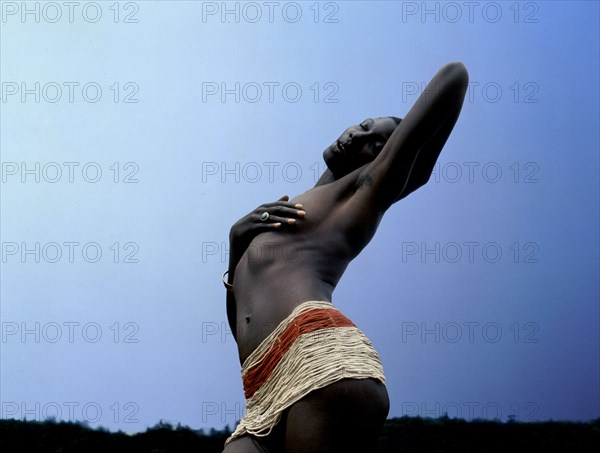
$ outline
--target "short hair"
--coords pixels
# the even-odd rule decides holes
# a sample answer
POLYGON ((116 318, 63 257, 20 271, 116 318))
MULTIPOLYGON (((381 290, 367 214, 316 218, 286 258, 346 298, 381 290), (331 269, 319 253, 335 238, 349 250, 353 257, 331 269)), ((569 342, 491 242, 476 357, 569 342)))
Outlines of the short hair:
POLYGON ((396 127, 397 126, 401 123, 402 119, 402 118, 397 117, 393 116, 385 116, 383 117, 379 117, 379 119, 383 119, 387 118, 392 119, 395 123, 396 127))
POLYGON ((396 124, 397 127, 401 122, 402 120, 402 118, 397 117, 393 116, 389 116, 389 118, 391 118, 396 124))

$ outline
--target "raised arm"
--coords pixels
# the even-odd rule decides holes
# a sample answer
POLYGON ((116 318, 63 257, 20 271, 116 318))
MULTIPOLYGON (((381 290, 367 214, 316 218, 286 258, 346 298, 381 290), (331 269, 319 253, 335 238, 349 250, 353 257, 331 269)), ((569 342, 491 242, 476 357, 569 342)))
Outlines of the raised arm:
POLYGON ((455 62, 443 66, 432 79, 403 120, 396 128, 375 160, 365 168, 359 178, 360 184, 358 190, 369 196, 369 203, 373 203, 382 213, 392 204, 423 185, 428 181, 436 161, 459 116, 468 84, 468 72, 462 63, 455 62))

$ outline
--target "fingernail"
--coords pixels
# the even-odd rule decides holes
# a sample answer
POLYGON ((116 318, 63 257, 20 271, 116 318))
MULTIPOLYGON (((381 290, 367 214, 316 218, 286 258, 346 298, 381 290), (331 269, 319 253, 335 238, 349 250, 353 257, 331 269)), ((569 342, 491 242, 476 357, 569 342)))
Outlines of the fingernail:
POLYGON ((288 224, 294 224, 296 223, 296 219, 288 219, 288 224))
POLYGON ((302 204, 296 204, 295 207, 296 208, 300 209, 304 207, 303 206, 302 204))
POLYGON ((282 227, 281 226, 282 224, 278 222, 279 223, 275 223, 274 226, 276 228, 282 227))
POLYGON ((302 217, 306 216, 305 215, 305 211, 301 210, 297 212, 297 214, 302 217))

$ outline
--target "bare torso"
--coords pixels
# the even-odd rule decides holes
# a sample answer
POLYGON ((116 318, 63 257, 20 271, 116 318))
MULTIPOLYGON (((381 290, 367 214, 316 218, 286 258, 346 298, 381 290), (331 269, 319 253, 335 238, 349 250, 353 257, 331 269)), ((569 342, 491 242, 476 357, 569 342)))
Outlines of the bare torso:
POLYGON ((380 219, 376 216, 371 218, 368 214, 356 208, 360 205, 351 201, 357 194, 357 177, 359 169, 329 184, 318 185, 293 199, 291 203, 301 203, 307 213, 306 218, 293 225, 287 225, 281 230, 263 233, 255 237, 237 265, 233 284, 236 303, 236 333, 240 359, 242 363, 269 333, 301 303, 311 300, 331 300, 333 291, 350 261, 364 248, 374 234, 380 219))

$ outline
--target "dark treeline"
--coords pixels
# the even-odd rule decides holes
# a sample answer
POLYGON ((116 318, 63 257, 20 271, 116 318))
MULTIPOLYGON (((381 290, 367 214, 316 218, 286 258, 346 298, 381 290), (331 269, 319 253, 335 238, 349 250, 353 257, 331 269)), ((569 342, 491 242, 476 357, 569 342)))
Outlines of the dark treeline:
MULTIPOLYGON (((600 444, 600 419, 586 423, 564 422, 503 422, 477 420, 468 422, 463 420, 444 417, 438 419, 403 417, 388 420, 382 432, 378 452, 383 453, 444 452, 468 453, 499 452, 530 452, 538 449, 571 452, 596 452, 600 444)), ((167 423, 160 423, 142 433, 129 435, 120 431, 115 433, 102 428, 93 429, 85 424, 75 422, 0 420, 0 450, 4 453, 25 452, 80 453, 110 452, 145 453, 173 453, 177 452, 220 453, 230 432, 227 428, 221 431, 213 429, 208 433, 181 425, 173 426, 167 423)))

